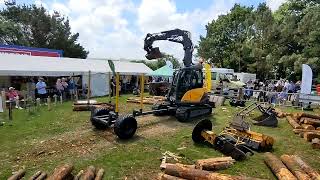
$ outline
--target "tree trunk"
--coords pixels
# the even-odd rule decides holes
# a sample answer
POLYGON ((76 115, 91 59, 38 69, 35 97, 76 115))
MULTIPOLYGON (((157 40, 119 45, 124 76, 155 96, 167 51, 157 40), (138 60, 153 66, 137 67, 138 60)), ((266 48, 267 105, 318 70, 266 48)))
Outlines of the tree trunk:
POLYGON ((320 121, 320 116, 318 115, 309 114, 305 113, 304 114, 303 112, 301 117, 305 117, 315 119, 319 119, 320 121))
POLYGON ((279 180, 295 180, 297 179, 286 167, 281 161, 281 160, 276 157, 276 156, 271 153, 267 152, 265 155, 264 161, 276 176, 279 180))
POLYGON ((93 166, 89 166, 84 173, 80 178, 80 180, 94 180, 95 176, 95 174, 96 168, 93 166))
POLYGON ((158 180, 186 180, 178 177, 177 177, 169 175, 163 173, 159 173, 158 178, 158 180))
POLYGON ((307 164, 298 156, 294 156, 294 159, 296 162, 301 168, 303 170, 313 179, 315 180, 319 180, 320 178, 320 174, 307 164))
POLYGON ((299 121, 301 118, 303 114, 302 112, 297 112, 299 113, 293 113, 293 118, 297 121, 299 121))
POLYGON ((236 161, 230 157, 220 157, 218 158, 211 158, 207 159, 197 160, 195 164, 196 165, 196 169, 199 169, 211 171, 217 170, 226 169, 232 165, 236 161))
POLYGON ((311 179, 300 167, 296 162, 294 159, 294 157, 287 155, 282 155, 280 158, 282 161, 288 168, 297 178, 299 180, 311 180, 311 179))
POLYGON ((97 171, 96 175, 95 180, 102 180, 104 175, 104 170, 105 169, 101 168, 97 171))
POLYGON ((182 178, 187 179, 196 180, 194 179, 209 180, 215 179, 228 180, 254 180, 255 178, 246 177, 240 176, 233 176, 225 174, 215 173, 210 172, 208 171, 196 169, 187 168, 175 165, 176 164, 167 164, 166 167, 165 171, 164 169, 165 174, 182 178))
POLYGON ((295 121, 294 121, 293 117, 289 116, 285 117, 287 118, 287 120, 291 126, 295 129, 302 129, 302 127, 295 121))
POLYGON ((320 120, 318 119, 304 118, 304 119, 303 123, 311 125, 318 127, 320 126, 320 120))
POLYGON ((70 176, 73 169, 73 165, 67 164, 61 166, 56 168, 51 176, 49 176, 48 180, 62 180, 70 176))
POLYGON ((40 171, 38 171, 34 173, 34 175, 29 178, 29 180, 33 180, 38 179, 36 178, 40 176, 42 172, 40 171))
POLYGON ((20 169, 19 171, 15 172, 12 176, 7 179, 10 180, 18 180, 22 178, 22 176, 23 178, 26 172, 26 170, 24 169, 20 169))
POLYGON ((320 133, 320 130, 315 130, 301 129, 293 129, 293 132, 296 134, 308 132, 319 133, 320 133))
POLYGON ((320 149, 320 139, 319 138, 315 138, 313 139, 312 140, 312 147, 315 149, 320 149))
POLYGON ((47 178, 47 174, 44 172, 42 172, 39 177, 36 178, 36 180, 45 180, 47 178))
POLYGON ((315 130, 315 127, 311 125, 307 124, 301 124, 301 127, 304 129, 311 130, 315 130))
POLYGON ((320 133, 312 132, 305 132, 304 135, 304 139, 308 141, 308 142, 312 142, 310 141, 315 138, 320 138, 320 133))

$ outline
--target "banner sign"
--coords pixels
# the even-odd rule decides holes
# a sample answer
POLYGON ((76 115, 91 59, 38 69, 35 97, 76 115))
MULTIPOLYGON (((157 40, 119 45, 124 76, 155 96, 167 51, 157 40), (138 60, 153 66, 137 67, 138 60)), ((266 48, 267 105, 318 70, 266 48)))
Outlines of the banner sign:
POLYGON ((312 70, 309 65, 303 64, 302 67, 302 75, 301 88, 301 92, 299 93, 306 94, 311 94, 312 78, 313 75, 312 70))
POLYGON ((12 54, 21 55, 36 56, 55 57, 62 57, 63 55, 63 51, 61 50, 57 50, 42 48, 36 48, 20 46, 12 45, 0 45, 0 54, 12 54))

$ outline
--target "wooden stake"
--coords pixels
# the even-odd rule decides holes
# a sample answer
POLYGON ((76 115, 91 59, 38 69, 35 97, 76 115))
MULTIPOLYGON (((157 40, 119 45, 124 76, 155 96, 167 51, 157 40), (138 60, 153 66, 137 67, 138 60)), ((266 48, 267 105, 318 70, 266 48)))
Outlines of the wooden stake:
POLYGON ((26 170, 24 169, 20 169, 19 171, 15 172, 12 176, 7 179, 10 180, 18 180, 22 178, 22 176, 23 178, 26 172, 26 170))
POLYGON ((42 172, 40 171, 38 171, 34 173, 34 175, 29 178, 29 180, 33 180, 38 179, 36 178, 40 176, 42 172))
POLYGON ((57 104, 57 95, 55 95, 57 94, 53 95, 54 99, 54 106, 58 105, 57 104))
POLYGON ((4 90, 2 91, 1 91, 2 105, 3 111, 7 110, 6 109, 6 94, 4 90))
POLYGON ((104 175, 104 170, 105 169, 101 168, 97 171, 96 175, 95 180, 102 180, 104 175))
POLYGON ((301 169, 305 171, 311 178, 315 180, 319 180, 320 178, 320 174, 306 163, 298 156, 294 156, 294 159, 298 165, 299 165, 301 169))
POLYGON ((281 160, 288 168, 297 178, 299 180, 311 180, 311 179, 300 167, 296 162, 294 159, 294 157, 287 155, 282 155, 280 158, 281 160))
POLYGON ((279 180, 295 180, 297 179, 286 167, 281 161, 281 160, 276 157, 276 156, 271 153, 267 152, 266 154, 265 152, 265 156, 264 160, 268 167, 269 167, 279 180))
POLYGON ((55 169, 53 173, 49 178, 48 176, 48 180, 63 180, 70 176, 73 169, 73 165, 67 164, 65 164, 56 168, 55 169))
POLYGON ((120 92, 119 87, 119 82, 120 84, 119 80, 120 82, 119 78, 120 80, 119 73, 118 71, 116 74, 116 103, 115 112, 118 113, 119 113, 119 90, 120 92))
POLYGON ((90 104, 91 88, 91 71, 89 71, 88 78, 88 84, 87 99, 87 104, 90 104))
POLYGON ((111 72, 108 72, 108 84, 109 90, 108 95, 109 93, 108 97, 109 95, 109 103, 111 103, 111 94, 112 90, 111 83, 111 72))
POLYGON ((143 101, 144 87, 144 76, 142 73, 141 77, 140 84, 141 91, 140 89, 140 110, 142 113, 143 107, 143 101))
POLYGON ((95 178, 95 174, 96 168, 94 166, 90 166, 85 170, 84 174, 80 177, 80 180, 92 180, 95 178))
POLYGON ((51 98, 52 97, 48 96, 47 101, 48 111, 52 110, 51 109, 51 98))
POLYGON ((291 126, 295 129, 302 129, 302 127, 295 121, 294 120, 292 117, 293 116, 287 116, 287 118, 286 116, 287 120, 291 126))

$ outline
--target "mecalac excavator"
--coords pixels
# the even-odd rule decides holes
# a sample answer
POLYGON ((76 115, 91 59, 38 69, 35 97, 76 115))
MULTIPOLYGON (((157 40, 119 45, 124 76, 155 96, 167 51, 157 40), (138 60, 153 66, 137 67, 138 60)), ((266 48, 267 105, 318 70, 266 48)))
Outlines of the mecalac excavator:
POLYGON ((175 116, 180 122, 185 122, 197 117, 211 114, 214 104, 210 103, 207 93, 207 89, 203 87, 204 83, 202 68, 203 68, 201 63, 194 65, 192 61, 193 46, 189 32, 178 29, 164 31, 159 33, 149 34, 148 33, 144 41, 144 49, 147 51, 146 58, 150 60, 163 57, 163 56, 158 47, 154 47, 152 46, 155 41, 166 40, 182 44, 185 51, 183 61, 185 67, 179 69, 175 71, 169 92, 168 92, 166 101, 154 105, 151 111, 143 112, 142 109, 135 111, 131 114, 123 116, 119 116, 117 111, 112 108, 96 108, 92 110, 91 119, 92 124, 98 129, 105 129, 113 127, 116 135, 121 139, 129 139, 135 134, 137 127, 136 117, 149 114, 160 115, 168 115, 175 116))

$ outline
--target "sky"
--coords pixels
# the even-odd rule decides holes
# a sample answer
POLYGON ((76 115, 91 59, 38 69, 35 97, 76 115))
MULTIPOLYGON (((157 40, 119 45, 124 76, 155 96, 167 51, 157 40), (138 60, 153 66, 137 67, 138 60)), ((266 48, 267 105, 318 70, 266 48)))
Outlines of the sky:
MULTIPOLYGON (((243 5, 256 7, 259 3, 266 2, 269 7, 274 11, 286 0, 16 0, 17 4, 34 4, 45 7, 51 13, 56 10, 69 18, 72 31, 80 34, 78 42, 90 52, 88 58, 119 59, 144 59, 145 52, 143 49, 143 42, 144 38, 147 33, 154 33, 177 28, 191 31, 193 43, 197 45, 201 34, 203 37, 206 34, 205 25, 222 14, 226 14, 235 3, 243 5)), ((183 49, 181 45, 166 41, 155 42, 153 46, 159 46, 161 51, 179 58, 183 58, 183 49)), ((4 0, 0 0, 0 7, 4 5, 4 0)))

